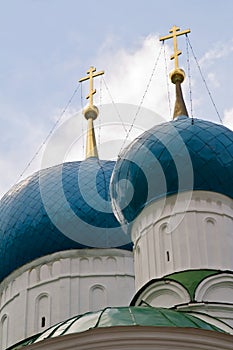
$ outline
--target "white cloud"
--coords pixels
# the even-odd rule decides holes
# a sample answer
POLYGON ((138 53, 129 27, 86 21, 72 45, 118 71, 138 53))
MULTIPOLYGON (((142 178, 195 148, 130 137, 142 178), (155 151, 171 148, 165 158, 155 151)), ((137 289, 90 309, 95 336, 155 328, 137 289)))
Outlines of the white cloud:
POLYGON ((230 129, 233 130, 233 107, 224 111, 223 124, 230 129))
POLYGON ((211 85, 211 87, 215 87, 216 88, 220 87, 220 85, 217 75, 213 72, 209 72, 207 76, 208 80, 208 81, 211 85))
MULTIPOLYGON (((13 108, 5 105, 1 105, 1 114, 6 117, 1 118, 4 126, 4 130, 1 135, 0 146, 0 167, 2 171, 1 173, 0 192, 0 197, 13 185, 14 185, 30 160, 37 150, 43 140, 45 133, 45 126, 38 121, 38 123, 28 117, 26 114, 14 111, 13 108)), ((39 168, 39 160, 37 159, 28 170, 32 172, 39 168)), ((28 172, 21 178, 24 178, 28 172)))
MULTIPOLYGON (((136 105, 140 104, 144 95, 155 64, 156 60, 161 49, 161 44, 157 35, 150 35, 141 39, 137 46, 133 49, 120 49, 116 51, 112 52, 112 45, 110 39, 105 44, 99 54, 97 62, 100 69, 104 66, 105 72, 105 80, 115 103, 128 103, 136 105)), ((162 116, 166 119, 170 119, 170 114, 168 100, 168 95, 163 50, 154 73, 154 75, 144 99, 142 106, 151 109, 162 116)), ((107 91, 103 88, 102 95, 102 103, 110 103, 111 101, 107 91)), ((168 59, 169 71, 171 70, 172 65, 168 59)), ((173 87, 172 85, 169 93, 173 96, 173 87)))
POLYGON ((201 65, 208 64, 208 65, 213 63, 217 60, 227 56, 233 51, 233 40, 231 40, 227 42, 220 42, 216 43, 214 47, 205 53, 203 57, 201 58, 199 62, 201 65))
MULTIPOLYGON (((162 116, 161 120, 143 109, 134 121, 135 127, 129 137, 128 141, 143 131, 162 121, 170 119, 174 104, 174 93, 175 89, 166 76, 163 48, 147 93, 146 91, 156 60, 161 49, 161 44, 157 35, 150 35, 142 39, 132 48, 120 48, 119 43, 115 42, 116 38, 109 37, 102 45, 95 60, 97 70, 105 70, 104 79, 115 103, 120 103, 117 107, 122 119, 127 125, 127 131, 135 116, 137 109, 143 99, 142 107, 147 108, 162 116), (171 107, 168 102, 168 85, 171 107), (122 104, 128 105, 126 109, 122 104)), ((6 174, 12 174, 12 179, 7 175, 2 179, 0 191, 5 192, 17 177, 19 173, 19 169, 23 169, 45 138, 51 128, 51 121, 57 121, 63 110, 55 109, 49 117, 47 125, 34 124, 35 121, 25 116, 21 117, 13 112, 8 110, 4 115, 12 115, 11 128, 16 135, 12 135, 15 139, 14 145, 19 144, 19 149, 16 153, 16 146, 12 151, 8 148, 6 153, 0 153, 0 163, 4 167, 6 174)), ((99 85, 101 78, 95 80, 95 86, 98 92, 95 96, 95 103, 107 106, 95 123, 97 131, 97 143, 109 145, 107 153, 100 147, 100 156, 106 157, 106 153, 114 158, 117 154, 109 148, 117 146, 120 151, 126 134, 117 115, 108 93, 103 82, 101 90, 99 85), (110 130, 108 123, 117 123, 116 127, 110 130), (98 130, 99 122, 107 125, 98 130)), ((72 143, 67 151, 65 160, 83 159, 84 149, 86 125, 86 121, 79 111, 70 106, 57 126, 61 127, 62 122, 65 122, 78 113, 71 130, 65 126, 61 128, 63 133, 56 136, 56 141, 51 148, 51 162, 56 162, 57 156, 62 148, 62 142, 68 144, 69 135, 74 135, 72 143), (77 131, 77 138, 73 130, 77 131)), ((23 177, 40 168, 40 160, 44 152, 40 152, 23 177)), ((168 73, 173 67, 173 63, 169 59, 169 48, 165 46, 168 68, 168 73)), ((82 89, 88 89, 89 85, 85 84, 82 89)), ((184 84, 184 93, 189 84, 184 84)), ((70 63, 72 68, 74 61, 70 63)), ((87 94, 83 92, 83 97, 87 94)))

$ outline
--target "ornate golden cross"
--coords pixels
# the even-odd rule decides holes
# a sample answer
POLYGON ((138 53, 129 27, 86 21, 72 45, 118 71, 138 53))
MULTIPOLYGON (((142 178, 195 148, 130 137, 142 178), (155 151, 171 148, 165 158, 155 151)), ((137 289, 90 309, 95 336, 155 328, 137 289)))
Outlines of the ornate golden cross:
POLYGON ((86 80, 90 79, 90 91, 89 96, 88 94, 86 98, 88 99, 90 98, 89 106, 90 105, 92 108, 93 104, 93 96, 96 92, 96 89, 93 89, 93 78, 97 76, 103 75, 104 73, 104 71, 102 71, 95 73, 93 72, 96 72, 96 67, 95 69, 92 65, 89 70, 87 72, 88 75, 85 77, 80 79, 79 82, 82 82, 86 80))
POLYGON ((178 57, 182 52, 178 50, 177 45, 177 36, 179 36, 185 34, 190 33, 190 29, 184 30, 185 31, 180 31, 180 28, 175 26, 173 26, 169 32, 173 34, 171 34, 163 37, 160 37, 160 41, 163 41, 168 39, 173 38, 174 49, 174 53, 175 54, 171 55, 171 59, 175 59, 175 69, 179 68, 178 63, 178 57))

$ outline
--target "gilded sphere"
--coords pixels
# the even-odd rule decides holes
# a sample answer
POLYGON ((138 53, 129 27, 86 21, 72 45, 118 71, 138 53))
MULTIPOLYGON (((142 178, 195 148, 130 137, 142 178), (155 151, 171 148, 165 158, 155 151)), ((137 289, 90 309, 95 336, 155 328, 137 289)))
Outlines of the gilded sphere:
POLYGON ((185 78, 185 74, 184 70, 181 69, 181 68, 177 68, 173 70, 170 74, 170 78, 173 84, 176 84, 176 82, 182 83, 183 82, 185 78))
POLYGON ((99 111, 97 107, 93 105, 94 106, 90 106, 90 105, 86 107, 83 112, 84 115, 87 120, 91 118, 91 119, 95 120, 98 117, 99 111))

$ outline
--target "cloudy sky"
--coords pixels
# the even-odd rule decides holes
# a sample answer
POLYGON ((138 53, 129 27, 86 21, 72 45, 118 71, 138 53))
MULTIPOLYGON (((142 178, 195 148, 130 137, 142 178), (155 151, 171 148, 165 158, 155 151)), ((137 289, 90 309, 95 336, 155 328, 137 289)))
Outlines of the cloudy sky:
MULTIPOLYGON (((103 149, 113 149, 115 153, 123 147, 125 135, 130 140, 143 130, 162 120, 170 120, 174 101, 173 86, 167 81, 166 74, 173 66, 169 59, 172 48, 172 40, 167 41, 164 48, 158 38, 167 34, 174 24, 183 29, 191 28, 189 39, 215 104, 224 124, 230 128, 233 123, 233 92, 232 88, 233 72, 233 37, 232 24, 233 2, 228 0, 184 0, 168 1, 146 0, 142 1, 124 0, 113 1, 109 0, 90 1, 71 0, 0 0, 0 39, 1 43, 0 56, 0 116, 1 120, 0 157, 1 180, 0 185, 0 196, 4 193, 16 182, 41 167, 41 160, 48 147, 47 142, 35 158, 35 154, 51 133, 57 122, 57 127, 51 137, 57 140, 50 147, 52 163, 72 159, 82 159, 84 155, 84 138, 86 123, 80 111, 85 102, 88 84, 84 83, 79 87, 78 80, 85 75, 90 65, 96 66, 97 70, 105 70, 104 78, 97 78, 95 84, 99 92, 94 98, 101 112, 96 124, 101 156, 113 158, 116 154, 107 154, 103 149), (64 140, 69 146, 65 156, 60 157, 61 145, 64 140), (76 88, 77 90, 70 103, 69 102, 76 88), (61 114, 68 103, 66 113, 61 114), (129 126, 134 120, 134 128, 129 126), (158 65, 154 65, 159 56, 158 65), (154 111, 149 113, 145 108, 154 111), (26 166, 34 158, 29 167, 26 166), (77 137, 74 131, 77 127, 77 137)), ((180 58, 180 64, 186 71, 187 78, 183 87, 188 110, 193 116, 221 123, 211 101, 191 52, 187 55, 186 37, 180 37, 178 46, 184 52, 180 58), (189 57, 190 74, 187 61, 189 57)))

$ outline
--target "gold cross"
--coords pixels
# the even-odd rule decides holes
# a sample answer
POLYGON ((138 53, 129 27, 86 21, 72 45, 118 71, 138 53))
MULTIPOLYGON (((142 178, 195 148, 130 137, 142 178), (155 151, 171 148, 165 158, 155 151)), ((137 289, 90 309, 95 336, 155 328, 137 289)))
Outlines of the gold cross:
POLYGON ((90 91, 89 95, 87 95, 86 99, 90 99, 89 105, 92 107, 93 107, 93 96, 96 92, 96 89, 93 89, 93 78, 100 75, 104 74, 104 71, 102 71, 95 73, 93 72, 96 72, 96 67, 95 69, 92 65, 89 70, 87 72, 88 75, 85 77, 80 79, 79 82, 82 82, 86 80, 90 79, 90 91))
POLYGON ((190 33, 190 29, 184 30, 185 31, 180 31, 180 28, 175 26, 173 26, 169 32, 173 34, 171 34, 160 38, 160 41, 163 41, 168 39, 173 38, 174 49, 174 53, 175 54, 171 55, 171 60, 174 59, 175 59, 175 69, 177 69, 179 68, 178 63, 178 57, 182 52, 178 50, 177 45, 177 36, 179 36, 185 34, 190 33))

